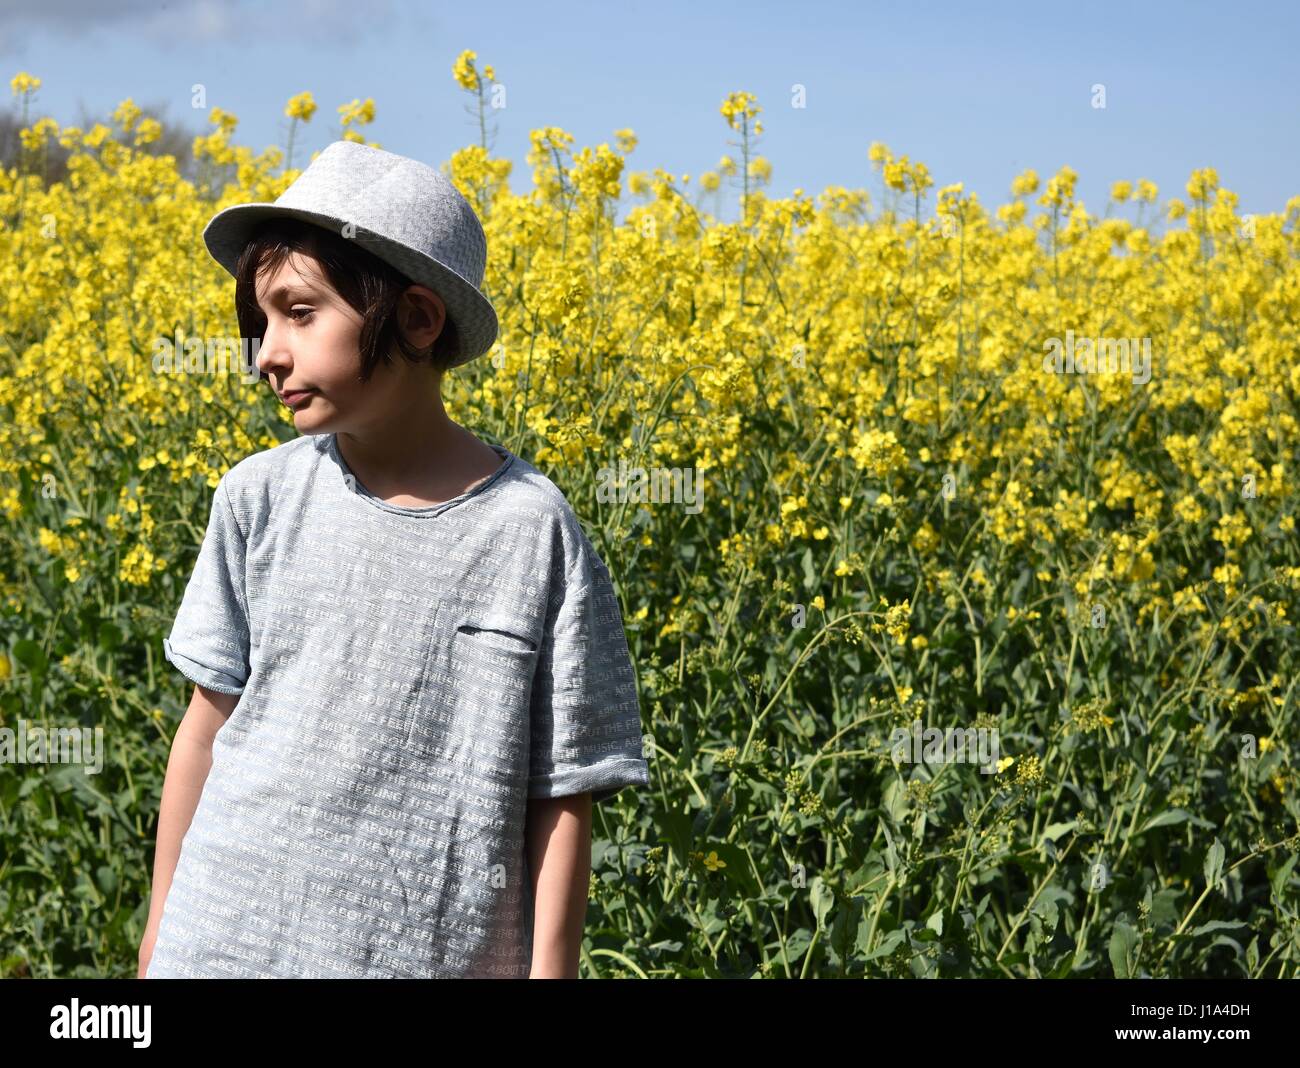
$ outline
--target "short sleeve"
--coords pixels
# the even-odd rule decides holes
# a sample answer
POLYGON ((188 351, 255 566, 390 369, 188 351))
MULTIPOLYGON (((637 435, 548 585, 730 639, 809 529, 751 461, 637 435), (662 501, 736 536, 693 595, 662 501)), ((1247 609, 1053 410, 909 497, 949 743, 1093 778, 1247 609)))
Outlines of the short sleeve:
POLYGON ((579 531, 577 558, 552 592, 531 695, 529 798, 548 798, 591 792, 593 805, 612 797, 628 785, 649 785, 648 767, 643 752, 639 698, 619 605, 607 569, 583 532, 579 531))
POLYGON ((245 543, 229 500, 224 475, 214 493, 207 530, 170 634, 164 641, 165 657, 189 680, 220 693, 241 694, 249 675, 249 625, 244 577, 245 543))

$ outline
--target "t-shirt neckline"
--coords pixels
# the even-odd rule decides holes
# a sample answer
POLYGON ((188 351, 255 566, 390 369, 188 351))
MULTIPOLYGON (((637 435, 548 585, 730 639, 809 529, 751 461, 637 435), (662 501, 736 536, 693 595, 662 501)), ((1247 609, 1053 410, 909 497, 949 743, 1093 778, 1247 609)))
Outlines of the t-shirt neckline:
POLYGON ((417 518, 432 518, 480 494, 498 481, 513 466, 514 454, 503 446, 489 442, 485 443, 503 459, 503 463, 490 475, 466 491, 446 501, 418 508, 395 505, 380 498, 368 489, 348 466, 337 445, 337 434, 332 432, 327 435, 327 449, 339 468, 345 490, 349 489, 347 478, 351 478, 353 495, 371 506, 390 513, 417 518))

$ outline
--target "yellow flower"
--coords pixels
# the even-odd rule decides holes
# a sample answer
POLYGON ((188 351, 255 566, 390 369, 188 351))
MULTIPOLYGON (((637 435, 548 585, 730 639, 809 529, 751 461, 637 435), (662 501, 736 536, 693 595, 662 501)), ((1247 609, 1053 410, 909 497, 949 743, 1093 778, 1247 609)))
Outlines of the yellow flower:
POLYGON ((1205 201, 1218 186, 1218 179, 1217 172, 1212 168, 1205 168, 1194 171, 1186 186, 1186 191, 1190 199, 1194 201, 1205 201))
POLYGON ((906 643, 911 608, 909 599, 893 606, 889 606, 887 599, 882 596, 879 601, 886 606, 885 619, 884 623, 872 623, 872 630, 878 633, 884 631, 894 637, 898 646, 906 643))
POLYGON ((19 72, 11 81, 11 88, 13 95, 19 96, 33 93, 41 84, 41 79, 24 72, 19 72))
POLYGON ((1036 192, 1039 187, 1039 178, 1036 172, 1030 168, 1014 179, 1011 188, 1013 196, 1025 196, 1036 192))
POLYGON ((114 120, 127 132, 131 131, 142 114, 141 109, 128 97, 118 105, 113 114, 114 120))
POLYGON ((1087 733, 1099 730, 1103 727, 1113 725, 1114 719, 1101 711, 1105 703, 1102 698, 1093 698, 1070 709, 1070 719, 1066 727, 1066 733, 1087 733))
POLYGON ((1059 208, 1073 200, 1078 174, 1068 166, 1063 166, 1057 174, 1050 179, 1044 192, 1037 201, 1041 205, 1059 208))
POLYGON ((474 61, 477 57, 477 53, 471 50, 464 50, 458 56, 453 66, 453 75, 458 84, 463 88, 469 90, 477 90, 479 83, 478 75, 474 66, 474 61))
POLYGON ((353 124, 364 125, 372 122, 375 115, 375 104, 373 98, 368 98, 363 102, 356 98, 347 104, 339 106, 338 110, 341 124, 345 128, 353 124))
POLYGON ((1015 784, 1028 786, 1040 783, 1044 777, 1040 757, 1032 754, 1025 757, 1020 763, 1015 778, 1015 784))
POLYGON ((850 451, 852 458, 864 469, 881 478, 903 466, 906 460, 906 452, 899 443, 894 430, 883 431, 873 428, 861 435, 850 451))
POLYGON ((133 144, 138 146, 155 142, 160 138, 164 129, 159 121, 151 117, 145 117, 139 122, 133 144))
POLYGON ((747 92, 734 92, 729 94, 719 110, 731 128, 738 130, 742 128, 742 124, 757 116, 761 110, 757 104, 756 97, 747 92))
POLYGON ((300 120, 308 123, 318 108, 310 91, 305 91, 290 98, 285 109, 284 114, 288 117, 300 120))

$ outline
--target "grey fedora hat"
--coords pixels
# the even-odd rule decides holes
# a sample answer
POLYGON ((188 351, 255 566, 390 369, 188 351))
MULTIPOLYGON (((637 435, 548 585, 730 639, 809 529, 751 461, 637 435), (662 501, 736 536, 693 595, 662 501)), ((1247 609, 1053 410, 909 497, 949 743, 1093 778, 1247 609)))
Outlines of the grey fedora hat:
POLYGON ((486 262, 486 237, 475 211, 450 181, 436 169, 418 161, 352 141, 338 140, 328 145, 274 202, 236 205, 216 213, 204 229, 203 238, 210 255, 234 277, 238 258, 257 226, 270 218, 285 217, 307 221, 349 238, 417 283, 438 292, 458 333, 458 349, 449 366, 464 364, 489 350, 498 335, 497 313, 480 289, 486 262))

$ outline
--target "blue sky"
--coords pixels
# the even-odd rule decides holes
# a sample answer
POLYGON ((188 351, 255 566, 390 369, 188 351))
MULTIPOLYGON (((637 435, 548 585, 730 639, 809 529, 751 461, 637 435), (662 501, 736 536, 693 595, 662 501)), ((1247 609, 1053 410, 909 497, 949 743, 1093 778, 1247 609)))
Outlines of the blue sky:
MULTIPOLYGON (((450 69, 461 49, 472 48, 506 86, 506 108, 495 112, 495 153, 513 159, 512 189, 529 189, 528 131, 551 124, 573 133, 576 147, 614 141, 613 131, 630 126, 641 140, 627 167, 695 176, 716 165, 733 135, 717 110, 728 92, 743 89, 758 95, 765 130, 757 150, 772 162, 772 196, 835 185, 868 189, 878 204, 879 182, 865 154, 873 139, 928 165, 938 187, 960 180, 990 208, 1005 201, 1012 177, 1031 166, 1045 179, 1066 163, 1079 172, 1079 194, 1099 214, 1113 180, 1151 178, 1165 198, 1180 195, 1192 169, 1213 165, 1246 212, 1274 212, 1300 190, 1300 81, 1293 66, 1300 8, 1290 3, 915 3, 683 3, 672 1, 467 4, 298 0, 275 3, 228 0, 0 0, 0 70, 6 82, 21 69, 43 78, 35 113, 76 122, 79 105, 101 114, 129 95, 140 105, 159 105, 194 132, 207 132, 206 112, 191 109, 191 85, 204 84, 208 101, 239 116, 238 140, 255 148, 285 143, 284 103, 309 89, 321 108, 297 141, 296 164, 338 136, 336 107, 355 98, 374 97, 377 115, 365 135, 387 149, 437 164, 478 135, 450 69), (1092 107, 1092 85, 1105 85, 1106 108, 1092 107), (795 84, 805 86, 806 108, 791 107, 795 84)), ((735 218, 734 193, 721 215, 735 218)))

